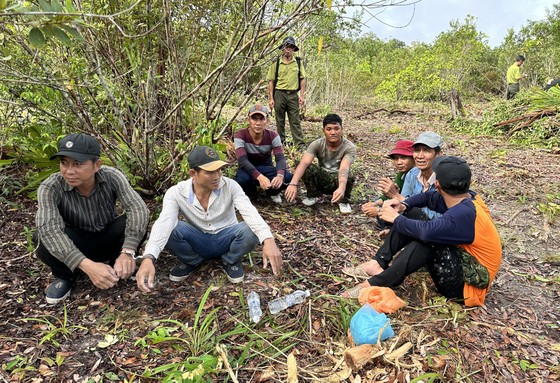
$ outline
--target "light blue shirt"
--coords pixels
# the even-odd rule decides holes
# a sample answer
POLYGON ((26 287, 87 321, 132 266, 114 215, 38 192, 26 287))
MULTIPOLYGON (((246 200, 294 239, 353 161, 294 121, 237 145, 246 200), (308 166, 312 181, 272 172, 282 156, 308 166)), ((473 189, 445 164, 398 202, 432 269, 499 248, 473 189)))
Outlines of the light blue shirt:
MULTIPOLYGON (((414 167, 406 174, 401 194, 403 196, 406 198, 419 194, 423 192, 423 186, 418 177, 421 171, 416 167, 414 167)), ((442 215, 425 207, 421 209, 431 220, 442 215)), ((430 184, 427 190, 435 190, 435 184, 430 184)))

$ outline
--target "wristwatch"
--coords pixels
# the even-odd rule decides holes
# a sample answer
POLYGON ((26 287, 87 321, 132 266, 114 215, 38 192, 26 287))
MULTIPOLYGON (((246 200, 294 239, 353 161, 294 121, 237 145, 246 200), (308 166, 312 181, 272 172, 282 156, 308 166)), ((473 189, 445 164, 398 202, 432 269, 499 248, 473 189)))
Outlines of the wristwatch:
POLYGON ((136 255, 135 251, 127 249, 122 249, 121 251, 121 255, 123 253, 129 255, 134 259, 135 259, 136 255))

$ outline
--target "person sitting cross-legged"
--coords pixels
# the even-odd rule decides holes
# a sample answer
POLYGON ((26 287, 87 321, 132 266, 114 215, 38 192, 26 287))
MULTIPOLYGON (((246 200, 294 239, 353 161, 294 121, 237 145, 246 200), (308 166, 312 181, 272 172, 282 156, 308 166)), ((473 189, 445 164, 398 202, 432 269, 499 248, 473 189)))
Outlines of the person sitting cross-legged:
POLYGON ((433 167, 436 174, 435 189, 411 197, 401 201, 394 199, 385 202, 379 215, 381 219, 393 224, 393 235, 384 242, 372 260, 361 265, 361 269, 369 275, 369 279, 342 293, 342 297, 357 297, 362 288, 370 286, 396 287, 402 283, 406 276, 426 266, 439 293, 448 298, 463 301, 466 306, 479 306, 483 304, 487 293, 501 263, 502 253, 499 235, 487 207, 479 195, 469 190, 471 179, 471 171, 465 160, 451 156, 440 156, 434 160, 433 167), (411 208, 426 206, 442 215, 429 221, 411 219, 399 213, 411 208))
POLYGON ((248 127, 235 132, 234 139, 235 151, 239 166, 235 179, 250 198, 257 195, 257 186, 262 187, 275 203, 282 204, 282 199, 280 194, 292 180, 292 175, 286 168, 286 162, 280 137, 276 132, 267 129, 269 122, 269 111, 263 104, 258 103, 250 107, 248 114, 248 127), (275 158, 275 167, 272 162, 272 153, 275 158))

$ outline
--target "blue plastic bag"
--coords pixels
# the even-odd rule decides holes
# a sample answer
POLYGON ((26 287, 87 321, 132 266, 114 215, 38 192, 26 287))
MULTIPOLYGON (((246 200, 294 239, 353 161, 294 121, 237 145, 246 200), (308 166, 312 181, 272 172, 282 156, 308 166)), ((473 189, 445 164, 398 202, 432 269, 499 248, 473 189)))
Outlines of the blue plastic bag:
POLYGON ((394 332, 390 325, 390 321, 385 314, 377 312, 371 305, 366 303, 353 315, 350 324, 350 331, 353 339, 356 345, 367 344, 375 344, 378 342, 379 332, 383 329, 380 340, 385 340, 395 335, 394 332))

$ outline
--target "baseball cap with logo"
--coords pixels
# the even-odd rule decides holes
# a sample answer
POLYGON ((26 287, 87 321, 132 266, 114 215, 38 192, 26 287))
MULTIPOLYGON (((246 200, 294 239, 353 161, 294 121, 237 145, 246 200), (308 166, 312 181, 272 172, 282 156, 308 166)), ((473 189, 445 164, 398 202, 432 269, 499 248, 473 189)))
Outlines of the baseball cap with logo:
POLYGON ((267 107, 259 103, 255 104, 256 105, 251 106, 248 112, 248 116, 251 116, 255 114, 260 114, 264 116, 265 118, 269 115, 269 111, 267 107))
POLYGON ((218 153, 213 149, 207 146, 197 146, 192 150, 187 159, 190 169, 199 168, 211 172, 219 169, 229 163, 223 161, 219 159, 218 153))
POLYGON ((71 134, 64 137, 58 142, 58 152, 49 158, 52 160, 61 156, 66 156, 80 162, 96 159, 100 157, 100 145, 96 138, 89 135, 81 133, 74 134, 71 134))
POLYGON ((453 156, 439 156, 435 158, 432 164, 433 169, 436 174, 436 179, 439 183, 442 189, 451 194, 465 192, 470 186, 472 173, 469 166, 465 160, 461 158, 453 156))
POLYGON ((387 156, 390 157, 394 155, 402 155, 412 157, 414 152, 413 147, 413 142, 409 140, 400 140, 396 142, 394 147, 387 156))
POLYGON ((422 144, 434 149, 438 147, 441 148, 444 143, 443 139, 436 133, 431 131, 427 131, 420 134, 416 140, 413 145, 422 144))

